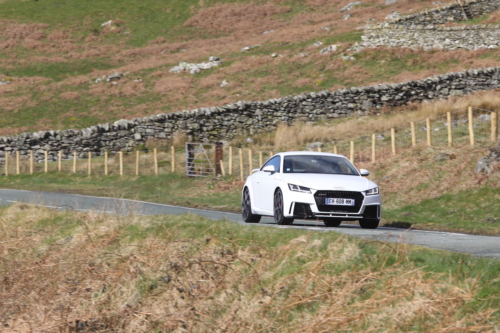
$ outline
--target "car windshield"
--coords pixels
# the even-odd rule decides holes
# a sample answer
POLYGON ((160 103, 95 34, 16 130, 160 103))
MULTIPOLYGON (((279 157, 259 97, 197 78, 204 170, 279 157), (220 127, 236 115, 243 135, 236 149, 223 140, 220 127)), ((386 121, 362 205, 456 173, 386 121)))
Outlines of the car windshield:
POLYGON ((353 175, 358 176, 359 174, 355 167, 345 158, 336 156, 314 155, 292 155, 284 157, 283 168, 283 173, 304 173, 327 174, 353 175))

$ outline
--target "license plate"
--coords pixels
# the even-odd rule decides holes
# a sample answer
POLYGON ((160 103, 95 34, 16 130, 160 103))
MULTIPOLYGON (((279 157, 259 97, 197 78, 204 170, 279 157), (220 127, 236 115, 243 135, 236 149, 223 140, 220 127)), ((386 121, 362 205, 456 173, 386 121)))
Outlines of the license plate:
POLYGON ((326 198, 326 205, 332 205, 349 206, 353 206, 355 205, 355 201, 354 199, 336 198, 326 198))

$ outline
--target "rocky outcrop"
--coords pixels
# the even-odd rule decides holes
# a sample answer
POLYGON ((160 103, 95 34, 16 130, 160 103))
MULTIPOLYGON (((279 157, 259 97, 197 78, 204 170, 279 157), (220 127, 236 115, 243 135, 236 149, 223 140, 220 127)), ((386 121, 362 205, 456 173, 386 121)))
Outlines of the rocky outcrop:
POLYGON ((169 70, 169 72, 174 73, 179 73, 185 71, 190 73, 191 74, 196 74, 200 72, 201 70, 208 69, 221 65, 222 63, 218 57, 212 56, 211 55, 208 62, 200 63, 197 64, 184 62, 180 62, 179 65, 175 66, 169 70))
POLYGON ((495 170, 499 170, 498 166, 500 166, 500 141, 497 146, 492 148, 490 148, 490 153, 486 156, 477 162, 475 170, 476 173, 481 173, 490 174, 495 170))
POLYGON ((40 161, 44 158, 44 152, 48 151, 50 160, 55 160, 58 152, 62 150, 63 158, 71 158, 73 150, 77 152, 79 157, 85 157, 90 153, 98 155, 105 151, 130 151, 152 139, 170 140, 175 132, 182 132, 194 141, 209 142, 217 140, 229 140, 237 135, 250 134, 273 130, 281 123, 292 123, 296 121, 314 122, 326 119, 347 117, 366 114, 386 106, 398 106, 410 103, 464 95, 479 91, 500 88, 500 67, 484 69, 477 69, 431 77, 426 79, 395 84, 384 84, 367 87, 356 87, 329 92, 325 91, 262 101, 251 102, 243 101, 218 107, 202 108, 188 111, 160 114, 148 117, 117 121, 111 124, 102 124, 79 130, 67 130, 47 131, 0 137, 0 162, 6 154, 19 151, 21 155, 28 155, 30 150, 34 150, 36 159, 40 161))

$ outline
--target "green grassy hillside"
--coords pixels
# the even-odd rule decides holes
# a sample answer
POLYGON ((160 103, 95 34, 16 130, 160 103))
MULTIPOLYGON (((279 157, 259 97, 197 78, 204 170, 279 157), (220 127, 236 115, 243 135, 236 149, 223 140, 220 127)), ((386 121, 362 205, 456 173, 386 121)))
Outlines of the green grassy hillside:
POLYGON ((359 40, 362 32, 359 28, 374 20, 380 22, 394 10, 407 14, 434 7, 431 1, 402 0, 387 6, 376 0, 363 1, 363 5, 350 10, 351 18, 344 20, 340 9, 351 1, 298 0, 282 1, 224 1, 194 0, 161 2, 149 0, 116 0, 67 2, 59 0, 29 1, 5 0, 0 2, 0 81, 12 83, 0 86, 0 112, 5 116, 0 118, 0 134, 11 134, 26 131, 87 127, 98 123, 205 106, 216 106, 240 100, 262 100, 305 92, 422 78, 435 74, 500 64, 500 54, 497 50, 463 51, 422 51, 380 49, 366 50, 356 55, 354 61, 347 61, 342 58, 350 46, 359 40), (207 61, 209 56, 219 56, 224 65, 193 75, 187 73, 171 74, 168 70, 182 61, 197 63, 207 61), (115 84, 96 80, 117 71, 126 75, 115 84), (327 55, 320 54, 320 49, 333 44, 338 45, 338 51, 327 55), (245 52, 240 52, 243 47, 260 45, 245 52), (224 79, 230 84, 224 87, 219 86, 224 79))

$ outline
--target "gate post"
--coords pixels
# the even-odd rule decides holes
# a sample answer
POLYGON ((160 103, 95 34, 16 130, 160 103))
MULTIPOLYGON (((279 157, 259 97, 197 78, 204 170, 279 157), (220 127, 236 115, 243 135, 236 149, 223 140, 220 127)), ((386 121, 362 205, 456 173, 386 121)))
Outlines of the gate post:
POLYGON ((215 176, 221 175, 222 173, 220 161, 224 160, 223 159, 223 143, 221 142, 216 142, 215 145, 215 176))
POLYGON ((194 162, 194 145, 190 144, 191 143, 186 143, 186 173, 188 177, 193 176, 195 175, 194 162))

